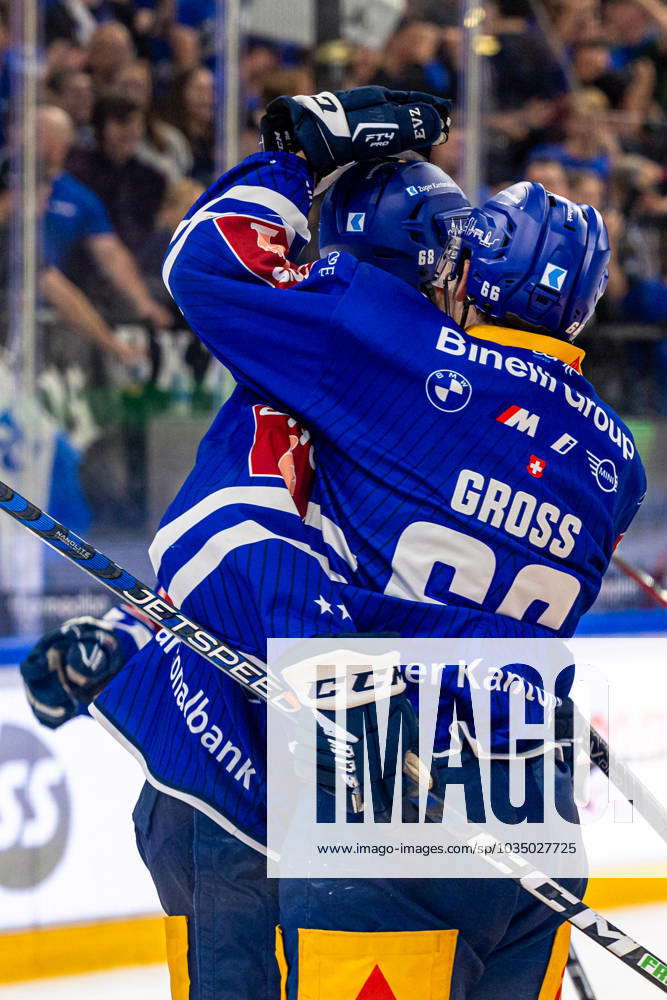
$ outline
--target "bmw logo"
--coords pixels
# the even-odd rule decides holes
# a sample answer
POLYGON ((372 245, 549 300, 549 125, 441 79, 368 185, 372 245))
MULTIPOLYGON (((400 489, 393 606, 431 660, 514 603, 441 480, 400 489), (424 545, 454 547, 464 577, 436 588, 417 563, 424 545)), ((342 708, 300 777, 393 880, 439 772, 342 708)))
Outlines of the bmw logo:
POLYGON ((426 394, 430 403, 439 410, 449 413, 455 413, 465 408, 469 402, 472 394, 472 385, 466 377, 455 371, 446 369, 432 372, 426 380, 426 394))

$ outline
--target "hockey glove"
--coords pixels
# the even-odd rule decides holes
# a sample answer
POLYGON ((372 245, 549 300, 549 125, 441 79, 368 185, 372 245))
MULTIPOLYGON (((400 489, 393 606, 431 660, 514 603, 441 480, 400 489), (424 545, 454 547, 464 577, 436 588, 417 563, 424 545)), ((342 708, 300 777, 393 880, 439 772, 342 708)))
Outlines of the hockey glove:
POLYGON ((350 162, 371 159, 412 150, 428 156, 431 146, 447 140, 450 122, 451 101, 420 92, 393 91, 377 86, 364 86, 349 91, 323 92, 314 96, 279 97, 269 104, 260 124, 262 147, 266 150, 302 152, 316 176, 321 177, 350 162))
MULTIPOLYGON (((360 801, 368 808, 372 808, 377 820, 390 815, 395 794, 401 797, 406 793, 402 783, 403 757, 410 748, 416 748, 418 737, 417 723, 413 708, 403 693, 389 699, 386 733, 378 728, 378 714, 375 701, 348 710, 346 714, 346 730, 334 724, 334 713, 319 712, 320 719, 329 721, 330 728, 320 723, 316 727, 316 776, 318 791, 328 795, 335 795, 338 773, 355 776, 360 785, 360 801), (363 776, 365 772, 365 756, 371 788, 363 787, 363 776)), ((299 757, 303 760, 312 749, 302 743, 299 747, 292 746, 292 751, 297 759, 297 771, 304 777, 311 773, 304 767, 298 767, 299 757)))
POLYGON ((69 620, 58 629, 43 636, 21 664, 21 671, 29 703, 38 721, 49 728, 56 728, 82 712, 101 690, 122 668, 128 656, 122 638, 108 623, 91 617, 82 617, 69 620))

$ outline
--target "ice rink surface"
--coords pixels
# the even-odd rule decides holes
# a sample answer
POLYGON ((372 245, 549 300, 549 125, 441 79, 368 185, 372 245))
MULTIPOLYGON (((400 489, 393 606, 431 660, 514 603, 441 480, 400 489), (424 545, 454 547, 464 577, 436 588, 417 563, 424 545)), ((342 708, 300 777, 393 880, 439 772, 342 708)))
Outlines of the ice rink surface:
MULTIPOLYGON (((100 1000, 170 1000, 167 969, 159 965, 52 980, 46 980, 0 987, 0 1000, 100 1000)), ((576 930, 573 941, 599 1000, 651 1000, 659 995, 658 990, 576 930)), ((667 933, 667 904, 613 910, 605 913, 625 931, 634 936, 649 948, 654 948, 658 955, 664 956, 667 933)), ((566 977, 562 1000, 578 1000, 577 995, 566 977)), ((623 896, 623 882, 618 880, 619 897, 623 896)))

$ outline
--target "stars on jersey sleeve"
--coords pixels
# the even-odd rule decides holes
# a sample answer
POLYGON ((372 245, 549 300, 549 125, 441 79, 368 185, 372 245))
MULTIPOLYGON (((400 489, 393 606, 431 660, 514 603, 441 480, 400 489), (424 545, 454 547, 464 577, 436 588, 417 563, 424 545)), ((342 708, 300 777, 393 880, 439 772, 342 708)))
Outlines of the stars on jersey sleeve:
MULTIPOLYGON (((330 614, 335 617, 336 615, 333 609, 333 605, 320 594, 318 598, 313 602, 320 607, 320 614, 330 614)), ((351 620, 351 616, 343 603, 335 605, 340 613, 341 620, 351 620)))

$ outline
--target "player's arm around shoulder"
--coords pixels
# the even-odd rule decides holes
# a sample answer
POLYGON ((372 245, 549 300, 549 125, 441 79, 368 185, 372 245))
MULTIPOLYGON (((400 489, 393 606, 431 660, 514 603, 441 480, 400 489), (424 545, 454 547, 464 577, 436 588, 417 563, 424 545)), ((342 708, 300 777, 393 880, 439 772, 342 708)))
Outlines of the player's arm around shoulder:
MULTIPOLYGON (((294 263, 310 237, 307 218, 317 180, 348 164, 410 150, 427 153, 433 144, 447 139, 450 102, 426 94, 392 91, 379 87, 364 87, 345 92, 278 98, 269 105, 261 126, 262 152, 248 157, 209 187, 178 226, 168 250, 162 271, 165 283, 186 317, 203 293, 218 295, 225 288, 218 283, 227 279, 226 295, 233 301, 235 282, 283 290, 301 286, 321 271, 318 265, 294 263)), ((337 278, 336 268, 328 261, 327 277, 337 278)))
POLYGON ((317 177, 358 159, 374 159, 379 154, 372 141, 380 128, 389 138, 381 154, 409 150, 427 150, 447 133, 449 103, 429 96, 369 87, 341 93, 278 99, 269 106, 262 128, 264 151, 249 157, 220 178, 198 200, 176 230, 164 261, 163 280, 193 330, 240 381, 304 416, 308 410, 308 398, 304 399, 304 386, 317 387, 336 342, 335 312, 356 273, 357 263, 350 255, 335 253, 313 264, 297 264, 298 254, 310 237, 307 219, 317 177), (288 289, 305 294, 282 294, 288 289))

